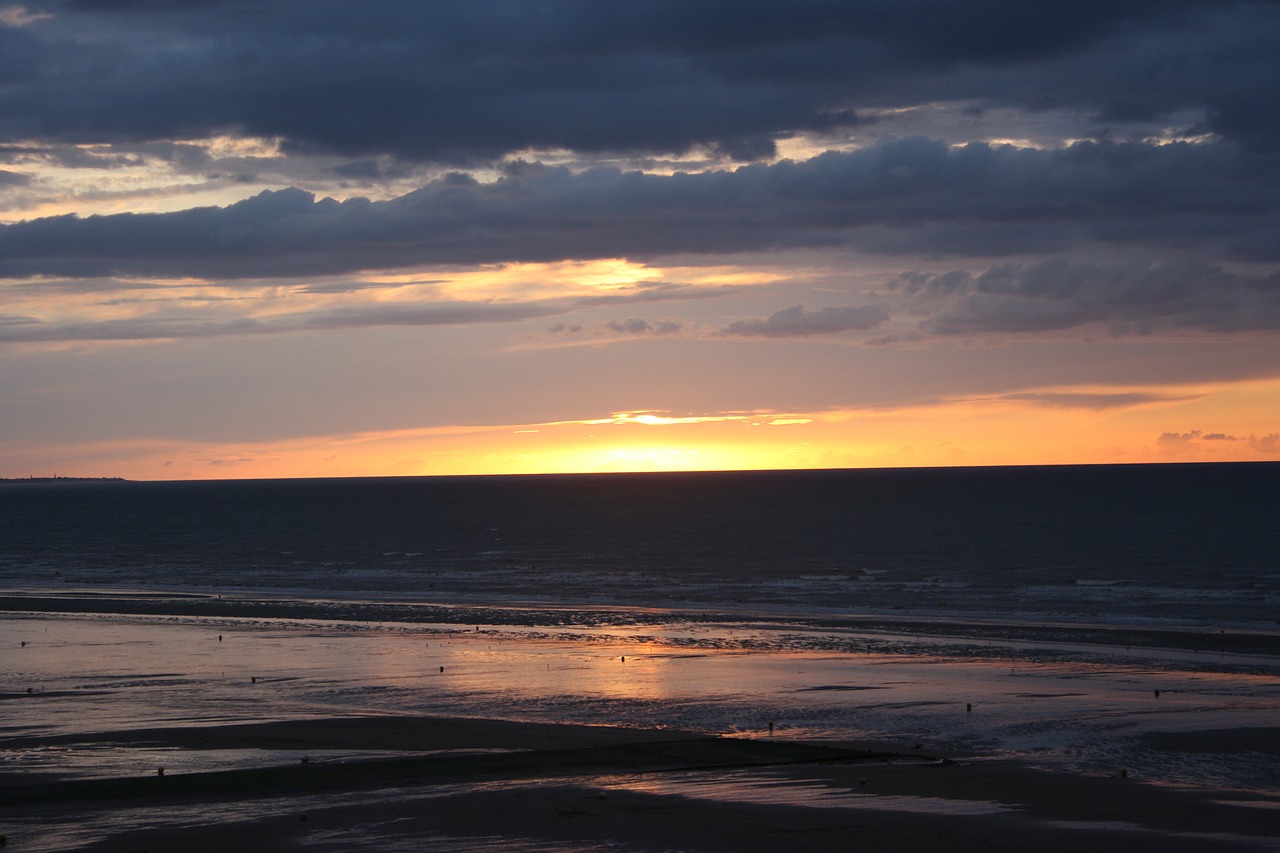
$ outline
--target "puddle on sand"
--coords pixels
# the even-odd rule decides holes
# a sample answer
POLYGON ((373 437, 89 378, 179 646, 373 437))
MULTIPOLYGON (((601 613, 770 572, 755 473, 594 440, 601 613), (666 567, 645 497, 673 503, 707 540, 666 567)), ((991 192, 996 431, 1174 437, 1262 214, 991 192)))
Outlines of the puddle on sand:
POLYGON ((991 801, 867 793, 817 781, 793 779, 760 771, 726 772, 713 775, 697 771, 641 777, 606 777, 597 781, 604 790, 633 792, 664 796, 670 795, 721 802, 834 809, 851 808, 955 816, 971 816, 995 814, 1016 810, 1013 806, 991 801))

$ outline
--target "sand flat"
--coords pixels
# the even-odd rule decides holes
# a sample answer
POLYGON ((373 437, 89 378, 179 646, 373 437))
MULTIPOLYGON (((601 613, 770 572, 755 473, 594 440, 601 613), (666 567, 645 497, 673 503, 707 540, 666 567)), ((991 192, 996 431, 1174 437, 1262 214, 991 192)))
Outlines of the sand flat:
POLYGON ((9 686, 0 699, 0 826, 9 850, 281 850, 724 851, 845 849, 855 844, 888 849, 1197 850, 1280 849, 1273 750, 1277 694, 1270 657, 1244 664, 1191 652, 1170 662, 1159 649, 1038 650, 900 635, 903 647, 833 650, 767 627, 691 625, 676 639, 588 632, 537 636, 492 628, 440 633, 417 626, 131 615, 34 613, 0 618, 9 686))
POLYGON ((146 737, 190 750, 291 742, 301 757, 307 749, 399 744, 405 755, 379 759, 108 780, 37 782, 0 789, 0 815, 10 850, 259 850, 413 849, 402 845, 481 850, 502 838, 508 849, 757 850, 841 849, 855 838, 862 847, 928 850, 1028 849, 1233 850, 1280 849, 1273 812, 1233 805, 1228 795, 1178 790, 1129 779, 1104 779, 1034 771, 1008 761, 941 761, 930 755, 885 752, 876 745, 798 743, 595 726, 564 726, 436 717, 342 717, 266 724, 191 727, 100 735, 107 738, 146 737), (413 756, 418 749, 502 751, 413 756), (947 808, 947 804, 988 804, 991 808, 947 808))

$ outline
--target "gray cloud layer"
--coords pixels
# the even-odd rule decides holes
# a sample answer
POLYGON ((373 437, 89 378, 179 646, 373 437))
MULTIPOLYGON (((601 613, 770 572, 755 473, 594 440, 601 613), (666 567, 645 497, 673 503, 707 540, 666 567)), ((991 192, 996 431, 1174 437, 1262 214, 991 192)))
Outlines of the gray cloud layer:
POLYGON ((611 320, 606 324, 606 328, 613 333, 621 335, 652 335, 661 336, 677 333, 684 327, 680 321, 670 320, 665 320, 652 323, 643 318, 628 318, 624 320, 611 320))
POLYGON ((1280 20, 1274 3, 1227 0, 1077 0, 1071 3, 1011 3, 1006 0, 797 0, 788 4, 672 0, 504 2, 379 4, 375 9, 334 0, 179 2, 48 0, 30 3, 30 25, 0 29, 0 139, 76 142, 132 142, 192 137, 227 131, 282 138, 290 149, 470 163, 530 147, 669 152, 705 144, 740 159, 768 155, 779 136, 858 123, 858 110, 967 98, 986 106, 1063 107, 1088 112, 1103 122, 1161 117, 1186 109, 1202 114, 1205 128, 1243 142, 1273 148, 1278 118, 1271 95, 1280 85, 1274 48, 1280 20))
POLYGON ((1027 265, 1000 265, 976 276, 963 271, 940 274, 903 274, 893 283, 894 289, 912 296, 929 315, 921 327, 931 334, 1013 333, 1050 331, 1100 324, 1116 335, 1148 333, 1173 329, 1194 329, 1218 333, 1280 329, 1280 274, 1253 276, 1236 274, 1213 265, 1192 262, 1155 265, 1140 261, 1107 263, 1058 259, 1027 265))
POLYGON ((247 317, 224 319, 159 313, 149 316, 75 323, 46 323, 30 317, 0 315, 0 343, 42 343, 76 341, 113 341, 216 337, 369 326, 428 326, 511 322, 563 313, 565 306, 540 303, 497 305, 482 303, 439 303, 430 305, 392 304, 376 307, 348 308, 290 314, 263 320, 247 317))
POLYGON ((1020 402, 1054 409, 1082 409, 1099 411, 1181 402, 1199 398, 1188 395, 1166 394, 1146 392, 1113 392, 1091 393, 1043 392, 1021 392, 1002 395, 998 399, 1004 401, 1020 402))
POLYGON ((1059 152, 975 144, 953 149, 930 139, 896 140, 849 153, 827 153, 811 160, 742 167, 733 171, 666 176, 598 169, 578 174, 562 168, 521 165, 497 183, 483 184, 457 174, 390 201, 318 199, 298 189, 264 193, 225 208, 202 208, 172 213, 50 217, 0 227, 0 277, 122 275, 242 278, 326 274, 421 265, 611 257, 647 258, 672 253, 727 253, 775 248, 851 245, 869 251, 977 256, 1057 252, 1088 245, 1168 251, 1194 250, 1210 257, 1280 261, 1280 163, 1227 146, 1079 143, 1059 152))
POLYGON ((848 331, 872 329, 888 321, 890 315, 888 307, 882 304, 860 306, 846 306, 826 307, 812 311, 801 305, 795 305, 776 311, 766 318, 736 321, 723 329, 720 334, 728 336, 799 337, 848 331))
MULTIPOLYGON (((440 163, 492 165, 522 150, 566 149, 573 155, 676 154, 757 162, 732 170, 664 175, 600 168, 585 171, 506 160, 495 183, 455 173, 388 201, 323 199, 299 189, 263 192, 236 204, 163 213, 49 217, 0 226, 0 279, 47 279, 36 286, 110 290, 110 278, 298 279, 423 266, 623 257, 638 260, 812 248, 846 248, 913 259, 962 258, 991 270, 901 275, 888 303, 808 309, 787 293, 782 311, 724 326, 723 335, 783 338, 888 327, 884 340, 904 340, 899 320, 919 319, 918 335, 1020 334, 1099 327, 1119 336, 1171 330, 1223 333, 1280 330, 1280 275, 1235 265, 1280 263, 1280 113, 1272 103, 1280 85, 1280 3, 1227 0, 1082 0, 1069 4, 1010 3, 1005 0, 803 0, 785 5, 730 2, 548 0, 544 3, 380 4, 375 10, 327 0, 187 2, 42 0, 0 23, 0 162, 21 170, 36 162, 99 172, 153 158, 201 175, 215 160, 191 140, 222 133, 279 138, 286 155, 319 153, 350 158, 334 171, 356 182, 424 174, 440 163), (895 110, 928 102, 1031 114, 1070 113, 1076 144, 1046 149, 908 137, 800 161, 770 161, 781 139, 873 123, 891 135, 895 110), (1172 142, 1146 133, 1164 128, 1199 142, 1172 142), (1109 126, 1143 123, 1129 138, 1109 126)), ((396 305, 315 315, 295 311, 285 323, 166 316, 46 327, 13 308, 0 321, 0 340, 216 335, 357 324, 479 322, 547 316, 566 306, 396 305)), ((606 327, 617 335, 669 334, 686 329, 629 317, 606 327)), ((41 184, 39 172, 0 171, 0 190, 9 197, 41 184)), ((359 291, 358 280, 303 286, 299 295, 359 291)), ((622 301, 678 298, 669 290, 629 293, 622 301)))
MULTIPOLYGON (((240 300, 200 297, 199 305, 191 306, 184 298, 143 300, 136 298, 102 301, 97 305, 148 303, 148 311, 134 316, 93 320, 48 320, 17 314, 0 314, 0 343, 49 343, 79 341, 159 340, 271 334, 366 327, 467 325, 509 323, 570 313, 582 309, 629 304, 648 305, 656 302, 713 299, 732 294, 735 289, 665 283, 659 286, 638 285, 610 293, 570 298, 533 300, 521 302, 390 300, 253 316, 257 306, 251 298, 227 307, 219 303, 240 300)), ((605 327, 616 334, 665 336, 680 332, 684 325, 678 320, 648 321, 642 318, 609 321, 605 327)), ((556 323, 552 328, 553 333, 579 332, 582 327, 556 323)), ((18 286, 25 290, 46 292, 44 284, 18 286)), ((49 293, 61 290, 56 281, 49 293)))

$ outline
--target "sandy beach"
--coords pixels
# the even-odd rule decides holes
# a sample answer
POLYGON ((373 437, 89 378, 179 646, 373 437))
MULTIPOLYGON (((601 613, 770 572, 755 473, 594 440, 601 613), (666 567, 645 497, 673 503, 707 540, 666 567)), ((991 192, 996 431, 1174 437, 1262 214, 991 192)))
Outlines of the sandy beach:
MULTIPOLYGON (((292 751, 293 764, 240 770, 111 779, 32 782, 7 774, 0 792, 0 811, 9 850, 153 851, 415 849, 768 851, 867 848, 929 850, 1279 850, 1274 811, 1238 794, 1182 791, 1122 778, 1092 778, 1033 771, 1012 762, 952 759, 885 744, 822 744, 709 737, 692 733, 432 717, 355 717, 101 733, 48 740, 46 746, 86 748, 109 741, 184 750, 261 748, 292 751), (385 749, 388 757, 347 761, 315 760, 316 752, 385 749)), ((1251 733, 1260 742, 1275 742, 1276 730, 1251 733)))

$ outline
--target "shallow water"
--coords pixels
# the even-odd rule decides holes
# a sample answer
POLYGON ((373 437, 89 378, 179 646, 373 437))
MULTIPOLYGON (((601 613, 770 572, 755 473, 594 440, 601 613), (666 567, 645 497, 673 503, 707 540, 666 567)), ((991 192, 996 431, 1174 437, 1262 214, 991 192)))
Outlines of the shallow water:
MULTIPOLYGON (((7 686, 1 735, 10 738, 340 715, 425 714, 699 730, 743 737, 774 737, 794 739, 884 740, 933 754, 1019 756, 1042 766, 1105 775, 1125 769, 1137 779, 1280 794, 1280 762, 1274 754, 1172 753, 1143 745, 1144 732, 1271 727, 1280 716, 1280 661, 1261 656, 1222 657, 1169 649, 1135 650, 1098 646, 952 641, 943 636, 859 637, 849 632, 796 632, 793 626, 669 622, 628 631, 463 629, 450 625, 166 617, 11 614, 0 620, 0 646, 12 650, 0 666, 0 682, 7 686), (871 642, 870 651, 830 652, 829 646, 871 642)), ((87 776, 153 772, 164 763, 187 771, 271 763, 272 755, 214 751, 167 758, 151 749, 108 744, 68 747, 38 745, 4 750, 2 769, 87 776)))

